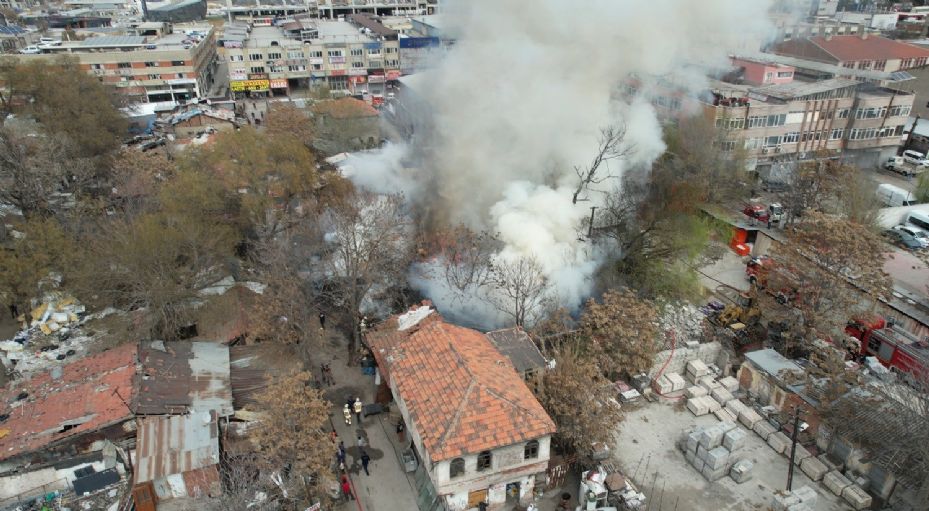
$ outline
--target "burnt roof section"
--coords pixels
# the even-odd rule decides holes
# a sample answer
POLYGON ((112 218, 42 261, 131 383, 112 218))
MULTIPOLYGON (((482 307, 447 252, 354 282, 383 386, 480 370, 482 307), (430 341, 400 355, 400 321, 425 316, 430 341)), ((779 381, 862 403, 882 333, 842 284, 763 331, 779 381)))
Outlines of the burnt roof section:
POLYGON ((136 413, 140 415, 183 414, 194 411, 206 411, 215 410, 219 416, 225 417, 233 414, 228 347, 219 343, 207 342, 177 342, 167 343, 155 341, 142 343, 139 349, 139 357, 142 369, 139 375, 138 392, 134 405, 136 413))
MULTIPOLYGON (((237 345, 229 348, 230 364, 230 376, 233 404, 235 409, 241 409, 250 404, 258 404, 256 397, 268 386, 269 380, 292 371, 300 371, 300 358, 291 346, 281 346, 273 344, 256 344, 254 345, 237 345)), ((319 373, 314 369, 313 374, 319 378, 319 373)))
POLYGON ((375 35, 390 39, 396 39, 398 36, 398 32, 385 26, 377 19, 369 13, 357 13, 351 15, 350 20, 355 24, 368 29, 375 35))
POLYGON ((498 330, 486 333, 486 335, 500 352, 508 357, 513 364, 518 373, 522 373, 529 370, 540 369, 546 367, 546 361, 538 348, 527 333, 519 327, 498 330))

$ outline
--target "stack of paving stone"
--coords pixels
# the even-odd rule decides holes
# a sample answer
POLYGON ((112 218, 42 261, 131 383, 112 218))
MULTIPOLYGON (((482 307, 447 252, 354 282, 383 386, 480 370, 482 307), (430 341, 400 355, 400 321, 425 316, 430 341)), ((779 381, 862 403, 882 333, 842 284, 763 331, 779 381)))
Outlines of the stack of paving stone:
POLYGON ((818 498, 816 491, 806 485, 795 490, 788 492, 776 492, 770 508, 774 511, 811 511, 815 508, 818 498))
MULTIPOLYGON (((730 474, 733 465, 738 463, 738 453, 743 449, 748 433, 732 421, 725 421, 685 433, 680 442, 680 447, 689 463, 709 481, 716 481, 730 474)), ((750 479, 751 463, 739 465, 738 477, 743 481, 750 479)))
POLYGON ((835 495, 840 496, 856 510, 861 510, 870 508, 872 501, 872 497, 858 485, 854 483, 838 471, 827 472, 823 478, 824 485, 835 495))
POLYGON ((696 384, 699 378, 709 375, 710 371, 709 367, 701 360, 698 359, 687 362, 686 367, 686 379, 696 384))

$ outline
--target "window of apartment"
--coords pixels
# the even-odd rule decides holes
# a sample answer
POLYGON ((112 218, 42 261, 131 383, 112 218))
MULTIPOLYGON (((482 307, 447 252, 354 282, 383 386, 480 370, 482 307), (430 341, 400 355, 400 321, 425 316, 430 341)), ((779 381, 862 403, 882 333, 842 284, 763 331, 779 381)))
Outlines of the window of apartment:
POLYGON ((117 67, 120 69, 124 69, 131 68, 131 63, 125 62, 121 62, 117 64, 117 67))
POLYGON ((793 76, 793 72, 791 71, 781 71, 777 72, 777 77, 780 78, 788 78, 793 76))
POLYGON ((378 69, 383 68, 383 62, 378 60, 370 60, 368 64, 368 67, 374 69, 378 69))
POLYGON ((449 478, 455 478, 460 476, 465 473, 465 460, 462 458, 455 458, 450 462, 449 473, 449 478))
POLYGON ((228 59, 232 62, 239 62, 244 61, 244 55, 230 55, 228 59))
POLYGON ((295 72, 299 72, 306 71, 306 66, 304 65, 289 65, 288 67, 288 71, 295 72))
POLYGON ((98 70, 104 69, 102 68, 104 67, 100 64, 91 64, 91 69, 98 70))
POLYGON ((912 108, 908 105, 896 105, 889 108, 889 117, 901 116, 908 116, 912 108))
POLYGON ((772 79, 774 75, 773 72, 767 72, 765 76, 765 82, 766 82, 772 79))
POLYGON ((328 57, 344 57, 343 50, 339 49, 337 50, 328 50, 328 57))
POLYGON ((887 126, 879 129, 877 133, 877 138, 885 138, 894 136, 895 127, 891 126, 887 126))
POLYGON ((144 63, 145 67, 158 67, 158 63, 156 62, 146 62, 144 63))
POLYGON ((866 69, 870 69, 872 65, 872 61, 859 61, 858 64, 858 69, 862 69, 862 70, 866 69))
POLYGON ((256 66, 250 68, 250 73, 257 74, 264 73, 265 71, 265 67, 263 66, 256 66))
POLYGON ((360 61, 355 61, 357 62, 352 62, 352 68, 356 68, 357 69, 361 68, 361 69, 365 68, 365 66, 364 62, 360 61))
POLYGON ((353 48, 355 49, 351 49, 350 55, 356 57, 360 57, 364 55, 364 52, 362 48, 353 48))
POLYGON ((268 60, 279 60, 282 58, 282 54, 280 53, 269 53, 268 56, 268 60))
POLYGON ((379 48, 372 48, 367 50, 369 51, 367 52, 369 56, 380 56, 381 54, 381 49, 379 48))
POLYGON ((851 62, 845 62, 843 63, 843 67, 853 69, 855 66, 855 62, 853 61, 851 62))
POLYGON ((886 60, 876 60, 878 61, 874 61, 873 69, 877 71, 884 71, 886 66, 886 60))
POLYGON ((799 139, 799 132, 787 132, 783 137, 783 143, 796 143, 799 139))
POLYGON ((390 53, 395 53, 397 52, 397 48, 393 47, 387 47, 383 50, 385 50, 385 53, 392 54, 390 53))
POLYGON ((312 70, 317 71, 322 70, 322 64, 312 64, 312 70))
POLYGON ((849 117, 850 109, 848 108, 844 108, 836 111, 836 118, 844 119, 849 117))
POLYGON ((718 144, 719 149, 723 152, 730 152, 734 150, 736 146, 737 142, 732 140, 725 140, 718 144))
POLYGON ((748 119, 748 128, 761 128, 766 126, 767 116, 749 116, 748 119))
POLYGON ((253 54, 249 54, 249 60, 254 61, 259 61, 264 60, 263 55, 259 53, 255 53, 253 54))
POLYGON ((747 150, 753 150, 762 147, 762 143, 763 139, 761 138, 755 137, 753 138, 749 138, 745 139, 744 144, 744 148, 747 150))
POLYGON ((786 114, 774 114, 768 116, 767 121, 767 127, 781 126, 786 123, 786 114))
POLYGON ((322 58, 323 54, 322 51, 310 51, 309 53, 309 57, 312 58, 322 58))
POLYGON ((780 145, 781 141, 781 136, 779 135, 772 136, 766 137, 764 143, 765 147, 772 147, 780 145))
POLYGON ((161 79, 160 75, 156 74, 150 74, 149 76, 148 74, 148 79, 153 80, 157 80, 161 79))
POLYGON ((524 450, 524 459, 533 459, 538 458, 539 454, 539 442, 535 440, 526 443, 524 450))
POLYGON ((269 68, 270 72, 275 73, 279 73, 283 72, 283 66, 277 66, 271 65, 273 66, 269 66, 269 68))
POLYGON ((925 66, 927 61, 927 57, 922 57, 917 59, 916 58, 915 66, 918 67, 925 66))
POLYGON ((492 455, 490 451, 482 451, 477 458, 477 471, 483 471, 491 468, 492 460, 492 455))
POLYGON ((303 52, 301 51, 288 51, 287 55, 288 59, 294 59, 303 58, 303 52))
POLYGON ((181 60, 173 60, 175 61, 171 61, 171 65, 175 67, 182 66, 186 65, 185 64, 185 61, 181 60))
POLYGON ((185 73, 178 73, 177 76, 178 79, 182 79, 186 78, 186 77, 185 73))
POLYGON ((844 131, 843 129, 832 129, 829 139, 832 140, 837 140, 842 139, 844 131))

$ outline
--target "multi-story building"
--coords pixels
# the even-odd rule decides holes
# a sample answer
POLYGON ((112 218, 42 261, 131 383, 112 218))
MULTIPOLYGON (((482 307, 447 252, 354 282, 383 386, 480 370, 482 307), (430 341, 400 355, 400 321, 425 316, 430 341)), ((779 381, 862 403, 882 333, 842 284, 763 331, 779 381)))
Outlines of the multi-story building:
POLYGON ((363 13, 368 13, 376 15, 383 15, 410 16, 435 14, 437 0, 319 0, 315 2, 320 16, 335 19, 341 16, 347 17, 352 14, 363 13))
POLYGON ((22 55, 17 58, 49 58, 61 53, 75 57, 80 68, 98 77, 103 82, 114 86, 121 92, 143 102, 183 102, 206 96, 213 80, 216 67, 216 46, 213 28, 209 25, 173 25, 165 23, 141 23, 126 35, 113 35, 93 37, 79 41, 67 42, 45 49, 46 53, 39 55, 22 55))
POLYGON ((729 135, 721 148, 730 152, 741 145, 747 152, 747 158, 757 166, 766 166, 776 162, 803 160, 824 152, 843 153, 862 162, 876 163, 889 154, 895 153, 900 143, 906 121, 912 109, 915 96, 911 93, 847 78, 835 78, 812 82, 790 81, 786 83, 757 86, 714 81, 708 101, 704 103, 705 112, 729 135))
POLYGON ((483 501, 492 509, 500 509, 504 504, 529 503, 549 466, 551 436, 555 431, 555 425, 507 357, 496 348, 487 335, 474 330, 449 324, 428 304, 422 304, 401 315, 392 317, 366 333, 365 339, 377 362, 378 396, 392 396, 407 428, 409 451, 419 463, 416 476, 420 510, 460 511, 476 508, 483 501))
POLYGON ((335 91, 368 92, 372 94, 383 94, 386 80, 396 80, 400 74, 400 54, 396 31, 388 29, 367 15, 358 14, 351 17, 351 22, 298 18, 286 21, 276 26, 253 26, 249 29, 227 30, 223 40, 228 66, 231 91, 238 97, 249 95, 288 95, 292 89, 324 85, 335 91))
POLYGON ((853 69, 872 70, 886 72, 893 72, 926 66, 929 56, 929 50, 918 46, 865 33, 856 36, 844 35, 795 38, 775 45, 772 49, 772 53, 831 64, 853 69))

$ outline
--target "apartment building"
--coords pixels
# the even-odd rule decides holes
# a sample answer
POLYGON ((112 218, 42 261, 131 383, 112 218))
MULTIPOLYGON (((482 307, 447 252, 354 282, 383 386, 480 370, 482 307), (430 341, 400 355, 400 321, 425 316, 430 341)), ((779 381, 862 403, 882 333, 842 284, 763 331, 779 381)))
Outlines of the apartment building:
POLYGON ((207 24, 175 25, 164 23, 141 23, 124 34, 93 37, 81 41, 65 42, 61 46, 49 47, 43 55, 24 55, 19 58, 50 58, 58 54, 67 54, 76 58, 81 69, 98 77, 105 83, 113 85, 121 92, 141 102, 183 102, 206 96, 213 79, 216 69, 216 47, 213 27, 207 24))
POLYGON ((710 98, 704 107, 707 115, 715 120, 716 126, 730 133, 721 149, 731 152, 741 145, 746 151, 751 165, 763 167, 776 162, 807 159, 823 152, 842 153, 860 160, 877 163, 883 157, 895 153, 901 141, 905 124, 913 106, 915 96, 911 93, 845 78, 835 78, 814 82, 797 81, 761 86, 713 82, 710 98))
POLYGON ((836 65, 851 69, 872 70, 886 72, 893 72, 926 66, 929 56, 929 50, 918 46, 865 33, 859 35, 823 36, 797 38, 777 44, 771 49, 772 53, 836 65))
POLYGON ((436 12, 437 0, 319 0, 315 2, 320 16, 337 20, 340 16, 347 17, 352 14, 367 13, 378 15, 412 16, 419 15, 430 15, 436 12))
POLYGON ((236 97, 289 95, 292 90, 324 84, 333 91, 364 92, 382 95, 387 81, 400 78, 400 58, 397 32, 386 28, 368 15, 358 14, 351 17, 351 21, 337 21, 300 18, 285 21, 276 26, 253 26, 249 28, 240 27, 224 35, 223 44, 228 62, 230 88, 236 97))

